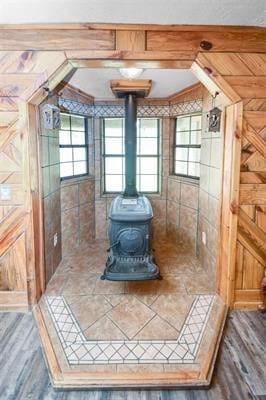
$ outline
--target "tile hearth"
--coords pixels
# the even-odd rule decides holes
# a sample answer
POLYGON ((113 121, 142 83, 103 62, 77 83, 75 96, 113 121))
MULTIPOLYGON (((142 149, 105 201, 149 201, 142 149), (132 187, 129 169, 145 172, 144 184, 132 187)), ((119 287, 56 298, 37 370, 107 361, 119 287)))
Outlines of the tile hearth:
MULTIPOLYGON (((102 281, 100 277, 105 265, 107 242, 93 241, 87 246, 63 259, 39 304, 40 314, 62 375, 67 377, 88 374, 86 387, 97 382, 91 380, 91 374, 106 374, 111 382, 119 380, 119 374, 132 374, 132 379, 139 374, 162 374, 162 385, 168 374, 174 374, 178 376, 198 376, 212 342, 217 339, 216 326, 220 326, 224 309, 223 301, 215 294, 214 282, 186 246, 162 241, 155 244, 156 259, 164 280, 136 282, 118 282, 102 281)), ((54 377, 53 383, 59 387, 65 387, 63 383, 58 383, 54 377)), ((70 384, 72 388, 80 385, 70 384)), ((102 382, 98 386, 104 386, 102 382)))
MULTIPOLYGON (((179 335, 175 340, 124 340, 108 341, 87 339, 80 328, 71 310, 67 304, 63 296, 46 296, 45 301, 59 337, 66 357, 69 364, 91 364, 116 363, 193 363, 195 359, 206 324, 215 296, 211 295, 201 295, 196 297, 179 335)), ((137 330, 139 326, 131 326, 137 330)), ((133 304, 133 307, 138 307, 138 304, 133 304)), ((128 324, 126 328, 131 327, 128 324)), ((136 322, 136 318, 132 322, 136 322)), ((125 322, 121 324, 125 326, 125 322)))

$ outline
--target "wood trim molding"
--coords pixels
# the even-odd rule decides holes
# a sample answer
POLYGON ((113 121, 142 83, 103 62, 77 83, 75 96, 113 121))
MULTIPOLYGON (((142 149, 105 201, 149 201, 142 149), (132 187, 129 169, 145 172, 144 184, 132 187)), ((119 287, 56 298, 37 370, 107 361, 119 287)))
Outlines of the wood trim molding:
POLYGON ((168 24, 164 25, 160 24, 140 24, 118 23, 31 23, 26 24, 0 24, 0 29, 9 30, 34 30, 38 29, 47 30, 52 30, 56 29, 61 30, 110 30, 126 30, 128 31, 137 30, 170 31, 191 31, 196 32, 200 31, 213 32, 224 32, 247 33, 266 32, 265 27, 243 26, 208 25, 184 25, 180 24, 178 25, 168 24))
POLYGON ((199 99, 203 97, 203 86, 201 82, 198 82, 185 88, 169 96, 167 99, 170 103, 171 104, 175 104, 179 102, 180 98, 185 98, 188 94, 188 97, 191 93, 193 94, 194 92, 199 93, 199 96, 197 96, 197 99, 199 99))
POLYGON ((122 79, 120 80, 111 80, 110 83, 110 87, 115 97, 122 97, 118 94, 129 92, 128 91, 136 93, 136 92, 140 92, 144 94, 144 97, 147 97, 151 89, 152 84, 152 80, 136 79, 132 80, 126 79, 122 79))
POLYGON ((5 253, 21 234, 25 231, 27 226, 29 222, 29 214, 25 212, 24 208, 18 207, 5 219, 5 224, 0 224, 0 257, 5 253))
POLYGON ((91 95, 74 86, 63 80, 58 85, 55 89, 55 91, 58 95, 63 97, 64 98, 72 100, 77 101, 77 100, 85 103, 91 103, 94 101, 94 97, 91 95))

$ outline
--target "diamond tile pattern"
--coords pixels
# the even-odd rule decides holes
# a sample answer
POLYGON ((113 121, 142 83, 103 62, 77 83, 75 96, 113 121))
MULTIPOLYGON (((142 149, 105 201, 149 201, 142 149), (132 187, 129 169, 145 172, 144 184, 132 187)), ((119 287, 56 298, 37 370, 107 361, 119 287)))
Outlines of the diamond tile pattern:
POLYGON ((63 296, 45 296, 45 301, 49 312, 60 340, 69 364, 134 364, 161 363, 165 364, 176 363, 194 363, 197 353, 212 306, 215 296, 211 295, 197 295, 194 301, 184 323, 177 340, 116 340, 102 341, 98 340, 92 341, 86 340, 72 313, 63 296))
POLYGON ((134 297, 128 296, 122 300, 109 314, 109 316, 114 323, 126 334, 129 339, 135 336, 137 332, 141 330, 155 314, 152 310, 134 297))
MULTIPOLYGON (((60 97, 59 100, 59 106, 65 110, 71 112, 89 116, 92 117, 124 117, 124 106, 117 104, 113 105, 111 104, 99 105, 87 104, 76 101, 71 100, 60 97)), ((137 111, 138 117, 173 117, 182 114, 187 113, 198 112, 202 110, 202 100, 200 99, 190 101, 172 105, 139 105, 137 111)))

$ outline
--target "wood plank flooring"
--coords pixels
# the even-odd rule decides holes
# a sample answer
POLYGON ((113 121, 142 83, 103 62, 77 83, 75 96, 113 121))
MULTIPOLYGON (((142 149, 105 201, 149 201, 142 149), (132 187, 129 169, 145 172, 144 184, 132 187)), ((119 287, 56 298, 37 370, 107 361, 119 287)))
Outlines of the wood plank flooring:
POLYGON ((208 390, 133 390, 127 391, 123 390, 117 391, 57 391, 52 388, 43 356, 37 329, 32 314, 12 313, 0 313, 0 400, 138 400, 231 400, 266 399, 266 371, 265 367, 266 353, 266 314, 262 315, 257 312, 234 311, 229 315, 211 386, 208 390))

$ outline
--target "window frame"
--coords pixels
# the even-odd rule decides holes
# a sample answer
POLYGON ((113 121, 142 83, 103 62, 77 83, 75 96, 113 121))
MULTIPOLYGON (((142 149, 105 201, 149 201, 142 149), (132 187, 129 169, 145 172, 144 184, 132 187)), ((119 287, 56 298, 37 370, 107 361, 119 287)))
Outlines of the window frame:
MULTIPOLYGON (((101 176, 103 177, 103 193, 104 195, 121 193, 120 191, 107 191, 106 188, 106 181, 105 162, 106 158, 122 158, 122 180, 125 176, 123 172, 124 170, 124 163, 125 155, 124 142, 123 140, 125 128, 124 119, 123 117, 105 117, 103 118, 102 119, 102 139, 101 150, 102 168, 102 172, 101 176), (122 149, 123 153, 121 154, 106 154, 105 151, 106 136, 105 135, 105 120, 107 119, 116 119, 123 120, 122 129, 122 149)), ((120 174, 113 174, 111 175, 116 175, 120 176, 120 174)), ((121 136, 116 136, 119 137, 121 136)))
MULTIPOLYGON (((120 193, 124 190, 120 191, 106 191, 106 181, 105 162, 106 158, 110 157, 122 157, 123 161, 122 166, 122 178, 125 179, 125 172, 124 168, 125 152, 124 140, 125 130, 125 117, 113 117, 109 116, 111 117, 102 118, 102 142, 101 147, 102 151, 101 155, 102 161, 102 173, 101 175, 103 179, 103 195, 110 195, 120 193), (123 129, 122 136, 123 142, 122 144, 123 154, 112 154, 114 155, 109 154, 105 155, 105 142, 106 138, 105 133, 105 119, 119 119, 123 120, 123 129)), ((137 158, 136 163, 142 157, 157 157, 157 191, 140 191, 140 193, 155 194, 155 195, 160 193, 160 177, 161 155, 160 151, 161 147, 161 118, 157 117, 141 117, 136 119, 138 121, 144 119, 150 119, 157 120, 157 137, 156 135, 157 143, 157 155, 147 155, 143 154, 139 155, 137 154, 137 158)), ((139 177, 142 174, 136 174, 136 184, 139 177)), ((137 139, 139 137, 137 131, 137 139)), ((121 175, 119 174, 112 174, 115 175, 121 175)), ((138 153, 138 148, 136 152, 138 153)))
MULTIPOLYGON (((81 145, 73 144, 64 145, 60 144, 60 135, 59 138, 59 153, 61 148, 72 148, 70 149, 79 148, 84 148, 85 150, 85 155, 86 169, 86 173, 82 174, 75 174, 67 176, 61 177, 61 173, 60 176, 60 181, 65 181, 70 179, 74 179, 84 177, 89 175, 89 152, 88 145, 89 147, 88 132, 88 117, 81 114, 75 113, 60 112, 60 116, 62 114, 68 115, 70 118, 70 128, 69 133, 70 131, 71 143, 72 141, 72 137, 71 120, 71 116, 76 117, 74 116, 82 117, 84 120, 84 129, 85 143, 81 145)), ((61 162, 59 157, 59 165, 62 166, 60 165, 66 162, 61 162)), ((74 160, 73 158, 72 164, 74 167, 74 160)), ((65 129, 62 129, 60 126, 60 131, 65 129)), ((77 131, 73 130, 75 131, 73 132, 79 132, 77 131)), ((73 167, 73 171, 74 173, 74 169, 73 167)), ((59 156, 60 158, 60 153, 59 156)), ((82 161, 84 160, 79 160, 82 161)))
MULTIPOLYGON (((157 120, 157 137, 156 135, 157 143, 157 154, 155 155, 152 154, 148 155, 144 154, 138 155, 137 153, 137 163, 140 158, 144 157, 148 157, 155 158, 156 156, 157 162, 157 191, 143 191, 145 192, 140 191, 140 193, 155 194, 159 194, 160 192, 160 178, 161 150, 161 122, 161 118, 155 117, 144 117, 136 119, 141 122, 141 120, 146 119, 153 119, 157 120)), ((136 175, 136 183, 138 178, 139 177, 141 176, 141 170, 140 173, 136 175)), ((138 135, 138 131, 137 133, 137 138, 141 138, 138 135)), ((146 175, 155 175, 153 174, 143 174, 146 175)))
MULTIPOLYGON (((174 127, 174 136, 173 151, 173 155, 172 172, 174 176, 176 176, 184 178, 193 179, 199 181, 200 177, 201 176, 195 176, 187 174, 176 173, 175 170, 175 164, 177 160, 175 158, 175 154, 176 148, 184 148, 188 149, 192 148, 201 149, 201 141, 199 145, 192 144, 185 144, 181 145, 176 143, 177 141, 177 134, 176 130, 177 126, 177 119, 180 118, 190 117, 190 127, 189 131, 179 131, 182 132, 189 132, 189 137, 191 137, 191 132, 195 131, 199 131, 199 130, 191 130, 191 121, 192 117, 196 116, 200 116, 201 118, 201 129, 200 129, 202 135, 202 113, 200 112, 196 112, 192 113, 184 114, 178 116, 175 118, 174 127)), ((187 163, 189 163, 189 161, 187 158, 187 163)), ((200 164, 200 161, 197 163, 200 164)), ((202 140, 202 136, 201 137, 202 140)))

